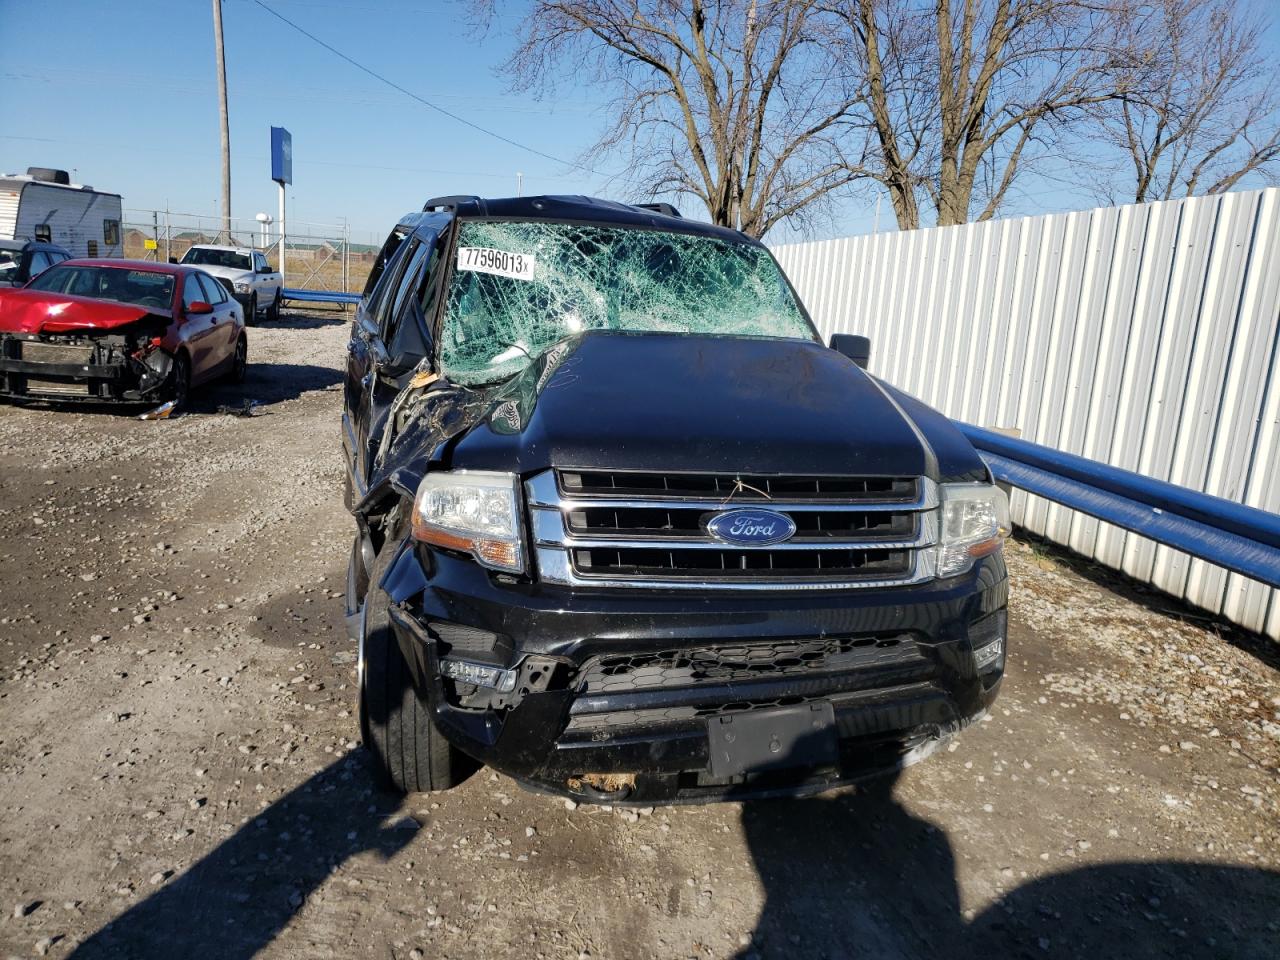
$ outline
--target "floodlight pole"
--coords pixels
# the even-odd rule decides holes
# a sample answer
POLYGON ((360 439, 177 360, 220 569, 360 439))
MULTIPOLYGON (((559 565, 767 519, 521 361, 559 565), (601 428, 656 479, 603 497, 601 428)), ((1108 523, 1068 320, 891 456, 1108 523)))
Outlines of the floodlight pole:
POLYGON ((217 71, 218 75, 221 134, 222 181, 222 224, 223 242, 231 242, 231 186, 229 136, 229 123, 221 0, 212 0, 217 71))

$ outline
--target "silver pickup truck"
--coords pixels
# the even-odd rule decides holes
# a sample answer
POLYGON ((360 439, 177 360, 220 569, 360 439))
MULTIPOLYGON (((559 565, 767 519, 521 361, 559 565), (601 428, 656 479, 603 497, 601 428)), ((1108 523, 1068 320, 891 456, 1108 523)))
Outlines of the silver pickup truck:
POLYGON ((194 245, 186 252, 180 262, 184 264, 198 265, 206 272, 218 278, 244 307, 246 322, 253 322, 262 316, 269 321, 278 320, 282 297, 283 279, 280 273, 272 270, 262 252, 248 248, 212 245, 194 245))

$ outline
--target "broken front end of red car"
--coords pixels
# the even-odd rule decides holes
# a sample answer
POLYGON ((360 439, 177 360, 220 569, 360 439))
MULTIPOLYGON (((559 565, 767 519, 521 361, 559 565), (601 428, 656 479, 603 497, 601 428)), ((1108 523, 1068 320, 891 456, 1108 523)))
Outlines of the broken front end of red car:
POLYGON ((57 303, 31 297, 29 291, 13 291, 0 306, 0 398, 42 400, 76 400, 136 403, 154 401, 163 394, 172 369, 173 355, 163 347, 173 319, 160 313, 125 305, 57 303))

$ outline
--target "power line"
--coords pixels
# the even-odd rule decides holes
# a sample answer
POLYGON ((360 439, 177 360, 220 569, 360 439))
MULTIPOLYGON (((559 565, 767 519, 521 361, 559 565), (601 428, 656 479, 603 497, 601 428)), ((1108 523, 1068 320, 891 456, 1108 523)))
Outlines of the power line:
POLYGON ((563 165, 600 176, 604 175, 580 163, 567 161, 516 141, 479 125, 432 102, 399 85, 389 78, 360 63, 270 7, 261 0, 253 0, 253 2, 279 20, 356 68, 425 106, 468 127, 516 148, 563 165))
MULTIPOLYGON (((317 165, 356 171, 372 170, 452 176, 478 177, 499 179, 509 181, 512 175, 510 171, 498 172, 488 172, 473 170, 456 170, 410 166, 370 164, 359 160, 335 160, 308 156, 295 158, 294 164, 306 166, 317 165)), ((0 134, 0 141, 7 140, 40 143, 63 144, 81 147, 135 151, 142 149, 162 150, 167 153, 180 156, 203 157, 207 155, 207 151, 175 149, 166 145, 135 141, 131 142, 121 142, 9 135, 0 134)), ((551 173, 536 172, 525 175, 527 179, 553 182, 566 179, 551 173)), ((236 153, 240 160, 257 161, 268 159, 268 155, 253 153, 236 153)))

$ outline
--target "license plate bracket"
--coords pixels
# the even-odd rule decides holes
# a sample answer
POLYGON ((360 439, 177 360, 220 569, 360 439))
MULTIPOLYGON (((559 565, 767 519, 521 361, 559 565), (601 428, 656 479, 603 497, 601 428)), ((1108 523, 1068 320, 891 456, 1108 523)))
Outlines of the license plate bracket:
POLYGON ((748 773, 792 767, 821 766, 835 763, 838 756, 834 709, 828 700, 713 717, 707 723, 711 775, 718 778, 738 776, 748 773))

